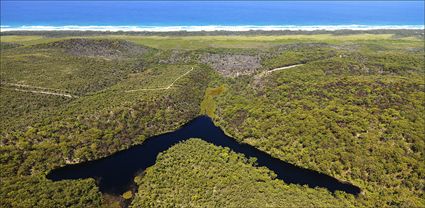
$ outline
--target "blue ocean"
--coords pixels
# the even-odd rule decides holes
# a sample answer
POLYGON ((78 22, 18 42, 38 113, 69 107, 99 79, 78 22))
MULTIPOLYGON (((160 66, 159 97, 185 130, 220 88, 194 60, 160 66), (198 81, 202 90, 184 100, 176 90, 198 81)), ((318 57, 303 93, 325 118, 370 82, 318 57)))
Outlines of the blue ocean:
POLYGON ((142 28, 203 28, 213 27, 242 28, 277 28, 327 26, 376 27, 424 27, 424 1, 346 1, 342 2, 336 1, 238 1, 231 2, 217 1, 94 1, 1 1, 1 22, 2 30, 17 28, 38 29, 48 28, 52 29, 69 28, 121 28, 133 29, 142 28))

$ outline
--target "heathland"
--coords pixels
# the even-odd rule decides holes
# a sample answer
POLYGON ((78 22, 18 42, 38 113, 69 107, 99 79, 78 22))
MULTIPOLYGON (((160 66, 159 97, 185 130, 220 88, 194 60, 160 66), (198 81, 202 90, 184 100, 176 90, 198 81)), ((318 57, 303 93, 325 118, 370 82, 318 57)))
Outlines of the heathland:
POLYGON ((218 34, 134 34, 55 32, 32 33, 5 33, 1 34, 0 110, 0 207, 106 207, 117 206, 126 198, 132 198, 131 206, 193 206, 204 207, 217 206, 240 207, 278 206, 353 207, 423 207, 425 182, 425 103, 424 30, 345 32, 307 34, 244 33, 218 34), (195 139, 178 144, 158 156, 157 163, 134 178, 139 188, 137 193, 128 192, 121 198, 100 193, 94 179, 53 182, 44 177, 50 170, 68 164, 98 159, 143 142, 148 137, 174 130, 202 113, 210 116, 216 125, 240 142, 249 144, 275 157, 293 164, 327 174, 360 187, 363 192, 357 196, 341 192, 332 193, 324 189, 292 185, 276 179, 271 171, 230 150, 195 139))

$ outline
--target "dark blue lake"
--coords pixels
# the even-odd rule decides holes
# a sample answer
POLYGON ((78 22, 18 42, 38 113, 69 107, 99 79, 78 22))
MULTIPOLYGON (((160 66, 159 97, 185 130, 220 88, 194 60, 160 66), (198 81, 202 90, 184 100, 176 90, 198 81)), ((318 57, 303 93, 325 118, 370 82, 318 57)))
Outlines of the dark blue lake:
POLYGON ((248 157, 253 157, 257 158, 258 166, 264 166, 277 173, 277 178, 282 180, 287 183, 306 185, 310 187, 320 187, 325 188, 332 192, 341 191, 356 195, 361 192, 360 188, 349 183, 340 181, 330 176, 311 170, 299 167, 280 160, 247 144, 240 143, 228 136, 218 127, 216 127, 210 118, 205 116, 200 116, 191 121, 176 131, 149 138, 142 143, 131 148, 101 159, 62 167, 55 169, 48 174, 47 178, 55 181, 69 179, 77 179, 92 178, 96 179, 102 192, 116 195, 121 194, 134 186, 133 180, 136 175, 154 164, 159 153, 182 141, 192 138, 199 138, 212 144, 224 147, 228 147, 235 152, 243 154, 248 157))

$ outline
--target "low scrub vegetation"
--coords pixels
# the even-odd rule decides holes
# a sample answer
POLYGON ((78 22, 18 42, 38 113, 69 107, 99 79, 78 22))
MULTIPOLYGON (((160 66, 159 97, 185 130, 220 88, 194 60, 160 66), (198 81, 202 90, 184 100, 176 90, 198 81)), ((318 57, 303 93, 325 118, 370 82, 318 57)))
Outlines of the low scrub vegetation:
POLYGON ((215 123, 238 141, 249 144, 287 162, 325 173, 360 187, 363 193, 356 197, 348 194, 287 184, 274 178, 274 174, 240 155, 195 139, 177 145, 159 156, 157 163, 135 179, 139 187, 138 193, 125 193, 125 198, 133 199, 130 206, 229 206, 233 207, 286 206, 305 206, 424 207, 425 121, 425 80, 423 31, 375 31, 366 33, 339 31, 332 34, 292 34, 267 33, 260 36, 251 31, 245 36, 214 36, 180 33, 169 36, 139 36, 135 34, 102 34, 88 32, 83 38, 81 33, 55 32, 1 33, 0 118, 0 207, 97 207, 112 203, 115 198, 100 194, 93 179, 55 182, 45 179, 46 173, 54 168, 68 164, 100 158, 143 142, 148 137, 174 130, 200 114, 206 114, 213 118, 215 123), (272 69, 292 65, 298 66, 266 73, 272 69), (51 93, 68 93, 76 96, 58 96, 51 93))

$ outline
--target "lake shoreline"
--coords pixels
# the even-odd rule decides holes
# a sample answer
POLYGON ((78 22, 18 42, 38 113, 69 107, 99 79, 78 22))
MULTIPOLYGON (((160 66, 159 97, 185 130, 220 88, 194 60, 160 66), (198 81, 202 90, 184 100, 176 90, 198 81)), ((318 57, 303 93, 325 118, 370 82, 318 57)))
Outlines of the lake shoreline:
POLYGON ((362 190, 358 187, 346 181, 341 180, 320 172, 288 163, 272 156, 248 144, 239 142, 233 138, 225 134, 223 130, 214 124, 210 117, 206 116, 198 116, 184 125, 180 128, 174 131, 148 138, 143 143, 131 147, 125 150, 117 152, 107 157, 75 164, 66 165, 52 170, 46 175, 46 178, 55 181, 74 179, 94 178, 97 182, 101 192, 114 195, 120 195, 128 190, 134 183, 133 178, 139 173, 154 165, 156 161, 158 154, 181 142, 185 141, 191 138, 198 138, 217 146, 226 147, 237 153, 243 154, 248 158, 256 158, 256 164, 260 167, 267 167, 277 175, 277 179, 281 180, 288 184, 308 185, 311 189, 318 187, 327 189, 331 192, 342 191, 357 196, 362 190))

